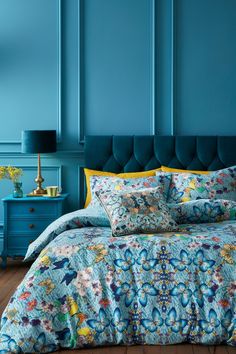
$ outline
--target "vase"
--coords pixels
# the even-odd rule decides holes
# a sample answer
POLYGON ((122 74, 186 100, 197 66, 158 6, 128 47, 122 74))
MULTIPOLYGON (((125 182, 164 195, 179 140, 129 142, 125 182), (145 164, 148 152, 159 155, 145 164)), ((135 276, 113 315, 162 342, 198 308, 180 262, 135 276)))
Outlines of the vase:
POLYGON ((22 187, 22 182, 14 182, 14 186, 13 197, 16 198, 22 198, 23 196, 23 191, 21 187, 22 187))

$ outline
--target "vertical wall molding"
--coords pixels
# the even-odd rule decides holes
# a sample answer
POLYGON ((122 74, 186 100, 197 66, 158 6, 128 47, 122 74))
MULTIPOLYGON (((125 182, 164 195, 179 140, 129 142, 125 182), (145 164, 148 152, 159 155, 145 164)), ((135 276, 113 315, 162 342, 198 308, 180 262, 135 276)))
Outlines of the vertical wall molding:
POLYGON ((175 135, 176 133, 176 81, 176 17, 175 0, 171 0, 171 118, 171 135, 175 135))
POLYGON ((62 141, 62 123, 61 118, 62 120, 61 109, 61 103, 62 99, 61 88, 62 81, 61 83, 62 69, 61 61, 62 51, 62 13, 61 8, 62 8, 61 4, 61 0, 58 0, 58 105, 57 110, 58 108, 57 117, 57 141, 60 142, 62 141))
POLYGON ((78 0, 78 55, 78 140, 79 144, 84 144, 85 136, 85 121, 84 100, 84 87, 85 83, 84 76, 84 4, 83 0, 78 0))
MULTIPOLYGON (((57 94, 58 98, 57 109, 57 142, 61 142, 62 125, 61 118, 61 14, 61 0, 57 0, 58 4, 58 15, 57 13, 58 19, 58 32, 57 36, 58 44, 58 85, 57 94)), ((11 145, 21 144, 21 140, 0 140, 0 145, 3 144, 13 144, 11 145)))
POLYGON ((155 0, 151 0, 151 8, 152 6, 151 15, 151 76, 150 80, 151 84, 151 96, 150 100, 152 101, 150 103, 151 105, 150 134, 157 134, 156 117, 156 63, 156 12, 156 2, 155 0))

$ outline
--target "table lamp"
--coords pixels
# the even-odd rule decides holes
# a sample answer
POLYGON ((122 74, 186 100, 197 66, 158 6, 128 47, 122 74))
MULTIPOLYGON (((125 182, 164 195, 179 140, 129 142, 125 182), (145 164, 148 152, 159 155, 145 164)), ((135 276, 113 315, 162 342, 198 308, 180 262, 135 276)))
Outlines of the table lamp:
POLYGON ((22 142, 21 149, 22 153, 38 153, 38 169, 37 176, 35 179, 36 185, 37 183, 37 188, 32 191, 28 196, 41 196, 47 193, 45 189, 43 189, 42 184, 44 180, 41 174, 41 164, 40 153, 51 153, 56 152, 56 130, 23 130, 22 133, 22 142))

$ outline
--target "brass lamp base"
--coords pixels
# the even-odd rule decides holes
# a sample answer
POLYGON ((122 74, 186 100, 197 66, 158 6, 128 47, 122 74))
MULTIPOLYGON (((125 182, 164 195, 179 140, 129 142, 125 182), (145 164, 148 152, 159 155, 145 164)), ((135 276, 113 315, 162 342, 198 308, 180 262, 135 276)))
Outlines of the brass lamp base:
POLYGON ((32 191, 32 194, 38 196, 39 195, 43 195, 47 194, 47 191, 45 189, 37 187, 37 188, 32 191))
POLYGON ((47 192, 43 187, 42 189, 42 184, 44 181, 44 180, 41 174, 41 163, 40 154, 38 154, 38 168, 37 177, 35 179, 36 185, 37 183, 37 188, 32 191, 32 192, 27 195, 30 196, 42 196, 48 193, 47 192))
POLYGON ((47 194, 35 194, 33 190, 32 192, 28 193, 27 196, 28 197, 42 197, 47 194))

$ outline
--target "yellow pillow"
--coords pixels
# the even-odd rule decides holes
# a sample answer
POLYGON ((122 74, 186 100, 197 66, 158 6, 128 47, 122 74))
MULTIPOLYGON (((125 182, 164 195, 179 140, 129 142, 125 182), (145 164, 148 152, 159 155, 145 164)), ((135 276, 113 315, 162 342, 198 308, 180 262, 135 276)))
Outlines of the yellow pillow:
POLYGON ((114 173, 102 171, 93 170, 85 168, 84 167, 84 172, 86 180, 87 194, 85 204, 85 208, 88 206, 91 200, 90 178, 90 177, 95 175, 98 176, 110 176, 122 178, 139 178, 144 177, 155 176, 156 171, 161 170, 161 168, 159 168, 152 170, 140 172, 133 172, 116 174, 114 173))
POLYGON ((208 174, 212 171, 205 171, 189 170, 185 170, 172 168, 164 166, 161 166, 161 170, 164 172, 181 173, 187 173, 204 174, 208 174))

